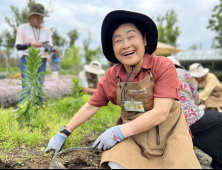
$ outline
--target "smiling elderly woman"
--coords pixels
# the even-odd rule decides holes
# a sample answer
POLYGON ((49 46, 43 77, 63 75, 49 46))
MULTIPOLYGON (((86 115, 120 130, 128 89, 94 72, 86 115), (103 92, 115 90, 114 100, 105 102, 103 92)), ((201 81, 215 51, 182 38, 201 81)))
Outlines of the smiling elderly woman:
POLYGON ((101 168, 110 168, 114 169, 118 168, 137 169, 155 169, 200 168, 199 163, 193 151, 192 141, 188 131, 186 122, 181 108, 179 104, 181 84, 177 76, 173 63, 168 58, 151 55, 156 50, 158 36, 155 23, 148 17, 142 14, 126 11, 113 11, 106 16, 103 22, 102 29, 102 43, 104 55, 112 63, 120 63, 109 69, 105 75, 99 82, 98 88, 87 104, 84 105, 66 126, 62 127, 56 137, 51 139, 46 152, 55 147, 56 153, 60 150, 66 138, 70 133, 96 113, 100 107, 108 105, 109 100, 122 108, 121 114, 114 126, 103 133, 95 142, 92 147, 98 146, 98 149, 104 150, 101 162, 101 168))

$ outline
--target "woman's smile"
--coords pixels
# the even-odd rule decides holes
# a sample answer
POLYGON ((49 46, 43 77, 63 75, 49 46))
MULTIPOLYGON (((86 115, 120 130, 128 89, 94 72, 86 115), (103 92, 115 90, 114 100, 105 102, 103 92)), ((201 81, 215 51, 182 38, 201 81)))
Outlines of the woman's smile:
POLYGON ((123 55, 122 53, 123 57, 129 58, 133 56, 134 56, 135 52, 135 50, 131 50, 133 51, 128 51, 123 53, 123 55))

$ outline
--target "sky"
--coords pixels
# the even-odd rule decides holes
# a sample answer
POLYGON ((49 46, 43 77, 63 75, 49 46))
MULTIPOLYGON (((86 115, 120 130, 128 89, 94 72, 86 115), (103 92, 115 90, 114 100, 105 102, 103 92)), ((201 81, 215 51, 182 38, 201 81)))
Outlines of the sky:
MULTIPOLYGON (((142 13, 154 19, 155 23, 158 16, 164 16, 168 10, 172 9, 176 12, 178 19, 176 26, 179 26, 181 33, 177 40, 178 46, 181 50, 185 50, 195 44, 202 44, 202 49, 211 49, 212 41, 216 34, 209 29, 207 29, 212 13, 213 8, 221 2, 218 0, 150 0, 77 0, 55 0, 51 1, 47 0, 36 0, 37 3, 41 3, 47 8, 49 7, 49 3, 52 2, 53 7, 53 11, 48 18, 44 18, 46 27, 49 28, 56 27, 60 35, 68 40, 67 34, 70 30, 77 29, 80 34, 79 38, 76 42, 76 46, 82 46, 82 42, 88 35, 88 31, 90 30, 93 41, 90 47, 95 48, 101 45, 101 27, 104 17, 110 12, 114 10, 127 10, 142 13)), ((26 0, 1 0, 0 13, 0 34, 3 30, 11 28, 6 23, 4 19, 4 14, 12 18, 12 13, 10 7, 12 5, 22 10, 26 5, 28 1, 26 0)))

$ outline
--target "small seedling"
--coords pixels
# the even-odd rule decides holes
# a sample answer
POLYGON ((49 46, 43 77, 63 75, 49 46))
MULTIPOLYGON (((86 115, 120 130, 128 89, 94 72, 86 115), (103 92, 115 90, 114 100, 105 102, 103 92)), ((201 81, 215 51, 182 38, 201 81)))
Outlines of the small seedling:
POLYGON ((79 78, 74 78, 72 79, 73 85, 71 88, 72 92, 72 96, 75 98, 80 98, 82 95, 87 94, 81 90, 83 89, 83 88, 81 84, 80 83, 79 78))

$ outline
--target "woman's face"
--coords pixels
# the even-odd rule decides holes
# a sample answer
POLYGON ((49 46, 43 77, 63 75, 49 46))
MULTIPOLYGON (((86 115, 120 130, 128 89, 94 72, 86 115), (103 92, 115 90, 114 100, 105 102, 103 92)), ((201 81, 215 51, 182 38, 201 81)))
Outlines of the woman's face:
POLYGON ((198 78, 194 78, 197 80, 195 81, 199 81, 198 82, 202 80, 202 77, 198 78))
POLYGON ((115 30, 115 31, 112 38, 112 41, 114 53, 117 59, 123 64, 127 66, 131 66, 140 63, 143 59, 143 58, 145 51, 145 46, 147 45, 146 36, 143 37, 140 32, 134 24, 130 23, 126 23, 121 25, 115 30))
POLYGON ((32 26, 37 27, 37 28, 40 27, 43 22, 43 16, 42 16, 35 14, 31 16, 30 19, 32 26))

